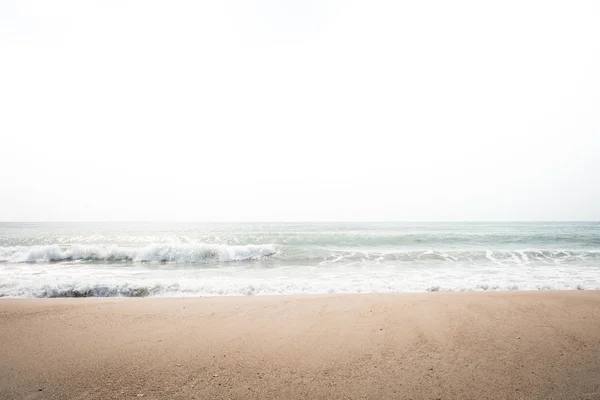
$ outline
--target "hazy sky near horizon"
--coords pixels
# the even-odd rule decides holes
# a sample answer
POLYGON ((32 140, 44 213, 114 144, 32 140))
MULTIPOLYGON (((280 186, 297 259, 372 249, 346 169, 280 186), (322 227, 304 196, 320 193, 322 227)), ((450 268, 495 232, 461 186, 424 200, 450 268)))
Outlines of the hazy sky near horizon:
POLYGON ((596 0, 421 1, 261 0, 236 1, 74 0, 3 0, 0 4, 0 220, 600 220, 600 3, 596 0))

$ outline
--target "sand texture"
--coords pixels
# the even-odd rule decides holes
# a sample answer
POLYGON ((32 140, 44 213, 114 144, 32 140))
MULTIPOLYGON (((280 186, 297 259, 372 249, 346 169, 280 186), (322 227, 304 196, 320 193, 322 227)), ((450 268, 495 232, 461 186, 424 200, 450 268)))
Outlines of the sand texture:
POLYGON ((437 293, 382 295, 354 295, 198 298, 190 299, 0 299, 0 398, 15 399, 369 399, 600 399, 600 291, 563 292, 437 293))

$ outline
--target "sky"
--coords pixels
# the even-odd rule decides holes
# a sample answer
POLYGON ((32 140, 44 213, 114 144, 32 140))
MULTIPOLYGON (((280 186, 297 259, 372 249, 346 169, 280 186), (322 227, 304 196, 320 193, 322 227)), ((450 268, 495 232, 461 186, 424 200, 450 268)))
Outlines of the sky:
POLYGON ((387 0, 225 0, 221 1, 89 0, 1 0, 0 5, 0 221, 163 220, 171 221, 466 220, 600 220, 600 4, 597 0, 415 1, 387 0))

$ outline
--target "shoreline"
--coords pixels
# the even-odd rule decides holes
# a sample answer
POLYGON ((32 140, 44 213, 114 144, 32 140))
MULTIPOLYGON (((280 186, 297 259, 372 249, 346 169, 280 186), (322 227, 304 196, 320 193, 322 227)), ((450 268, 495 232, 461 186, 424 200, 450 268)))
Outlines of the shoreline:
POLYGON ((54 297, 20 297, 0 296, 0 304, 4 301, 20 301, 24 300, 31 301, 40 301, 49 300, 54 301, 61 300, 65 301, 72 300, 76 302, 88 300, 148 300, 152 299, 159 300, 182 300, 205 299, 216 299, 220 298, 235 299, 266 298, 329 298, 343 296, 389 296, 450 295, 485 294, 498 294, 519 293, 523 294, 542 293, 570 293, 595 292, 600 293, 600 289, 527 289, 523 290, 459 290, 455 291, 445 290, 441 290, 406 292, 364 292, 356 293, 352 292, 336 293, 291 293, 239 295, 240 294, 228 295, 182 296, 82 296, 64 297, 60 296, 54 297))
POLYGON ((340 398, 541 399, 600 399, 600 291, 594 290, 387 293, 189 297, 167 298, 0 298, 0 399, 92 398, 105 399, 139 398, 154 399, 340 398))

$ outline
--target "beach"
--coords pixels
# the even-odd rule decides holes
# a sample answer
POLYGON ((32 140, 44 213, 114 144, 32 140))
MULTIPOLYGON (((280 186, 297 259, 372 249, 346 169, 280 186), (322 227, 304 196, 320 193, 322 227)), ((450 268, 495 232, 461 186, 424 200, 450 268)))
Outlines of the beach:
POLYGON ((157 399, 384 399, 600 399, 600 291, 521 291, 507 292, 311 295, 184 298, 0 299, 0 399, 111 399, 134 398, 157 399))

